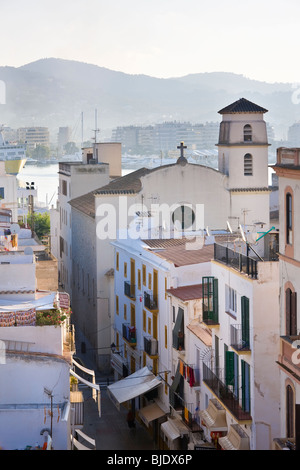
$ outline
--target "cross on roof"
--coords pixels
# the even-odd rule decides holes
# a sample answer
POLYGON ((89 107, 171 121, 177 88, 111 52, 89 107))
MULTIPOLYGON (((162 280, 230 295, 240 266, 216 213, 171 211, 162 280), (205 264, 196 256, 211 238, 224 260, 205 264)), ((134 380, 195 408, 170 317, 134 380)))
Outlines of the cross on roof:
POLYGON ((180 157, 184 158, 184 149, 187 149, 187 146, 184 146, 184 142, 181 142, 179 147, 178 145, 177 148, 178 149, 180 149, 181 153, 180 157))

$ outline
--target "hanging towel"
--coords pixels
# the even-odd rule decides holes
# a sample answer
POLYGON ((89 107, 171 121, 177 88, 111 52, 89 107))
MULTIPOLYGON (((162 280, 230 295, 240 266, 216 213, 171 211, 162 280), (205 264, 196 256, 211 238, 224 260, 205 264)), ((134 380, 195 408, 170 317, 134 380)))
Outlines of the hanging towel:
POLYGON ((189 372, 190 374, 190 380, 189 384, 190 382, 190 387, 193 387, 194 383, 195 383, 194 372, 192 368, 191 367, 189 372))
POLYGON ((181 375, 184 376, 184 365, 182 360, 180 360, 179 363, 179 370, 181 375))
POLYGON ((184 417, 187 423, 188 421, 189 423, 189 412, 186 406, 184 409, 184 417))

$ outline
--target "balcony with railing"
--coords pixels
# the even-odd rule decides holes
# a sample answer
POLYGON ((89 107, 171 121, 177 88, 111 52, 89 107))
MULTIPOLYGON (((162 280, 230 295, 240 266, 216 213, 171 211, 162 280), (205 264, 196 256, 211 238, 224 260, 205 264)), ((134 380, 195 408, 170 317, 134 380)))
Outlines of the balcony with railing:
POLYGON ((217 369, 216 373, 213 372, 207 364, 203 364, 203 381, 210 389, 216 397, 220 400, 223 405, 235 418, 239 423, 247 423, 252 420, 250 412, 246 411, 241 407, 239 399, 230 387, 225 384, 225 381, 221 380, 223 370, 217 369))
POLYGON ((131 299, 135 299, 136 286, 128 281, 124 281, 124 294, 131 299))
POLYGON ((130 326, 130 324, 128 323, 123 323, 122 326, 122 335, 125 340, 129 343, 130 343, 130 346, 136 346, 137 340, 136 334, 136 330, 135 326, 130 326))
POLYGON ((181 419, 183 423, 187 426, 189 430, 193 432, 197 432, 201 431, 199 415, 194 409, 194 403, 187 403, 184 398, 183 390, 176 392, 174 390, 170 390, 170 404, 173 409, 174 415, 181 419))
POLYGON ((150 292, 145 291, 144 294, 144 306, 149 310, 153 312, 158 310, 158 304, 157 299, 154 295, 149 293, 150 292))
POLYGON ((214 260, 221 262, 241 272, 246 274, 253 279, 258 279, 258 260, 231 249, 226 246, 214 243, 214 260))
POLYGON ((250 344, 249 331, 245 331, 245 328, 240 324, 236 325, 231 325, 230 328, 230 344, 231 346, 236 352, 241 353, 249 353, 251 352, 250 348, 250 344))
POLYGON ((183 402, 182 410, 179 413, 183 422, 188 428, 190 431, 195 432, 200 432, 202 429, 200 425, 200 422, 199 415, 194 409, 194 405, 193 403, 189 403, 183 402))

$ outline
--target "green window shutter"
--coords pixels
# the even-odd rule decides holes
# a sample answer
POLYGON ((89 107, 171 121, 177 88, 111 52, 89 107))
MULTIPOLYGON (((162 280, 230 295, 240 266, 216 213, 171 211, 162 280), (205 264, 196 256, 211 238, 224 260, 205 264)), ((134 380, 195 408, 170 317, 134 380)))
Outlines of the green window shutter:
POLYGON ((242 337, 243 347, 249 347, 250 338, 249 337, 249 298, 242 296, 241 299, 241 310, 242 330, 242 337))
POLYGON ((235 352, 234 355, 234 384, 233 391, 237 400, 239 397, 239 357, 235 352))
POLYGON ((242 375, 242 409, 247 412, 250 412, 250 367, 248 363, 243 360, 241 361, 242 375))
POLYGON ((218 323, 218 279, 214 278, 213 281, 213 319, 215 323, 218 323))
POLYGON ((225 356, 225 372, 226 376, 225 377, 226 385, 234 385, 234 352, 232 351, 226 351, 225 356))
POLYGON ((180 346, 184 349, 184 313, 183 309, 179 307, 177 316, 173 331, 173 348, 177 349, 177 351, 180 346))
POLYGON ((211 276, 207 276, 202 278, 202 297, 203 317, 203 321, 210 324, 214 324, 218 323, 218 280, 211 276))

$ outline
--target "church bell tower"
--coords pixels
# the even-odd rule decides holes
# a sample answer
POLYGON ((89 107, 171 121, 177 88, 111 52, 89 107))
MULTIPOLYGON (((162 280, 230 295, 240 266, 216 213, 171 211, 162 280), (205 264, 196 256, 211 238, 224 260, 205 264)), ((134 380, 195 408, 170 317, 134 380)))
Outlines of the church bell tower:
POLYGON ((220 125, 218 147, 218 170, 226 176, 227 188, 230 193, 231 203, 231 213, 229 217, 236 218, 249 224, 262 222, 269 227, 269 199, 268 176, 268 142, 266 124, 263 117, 267 110, 245 99, 245 97, 218 111, 223 116, 220 125))

